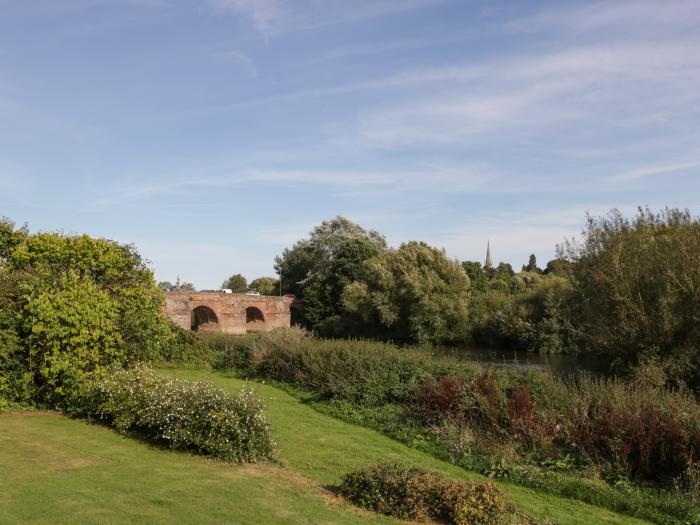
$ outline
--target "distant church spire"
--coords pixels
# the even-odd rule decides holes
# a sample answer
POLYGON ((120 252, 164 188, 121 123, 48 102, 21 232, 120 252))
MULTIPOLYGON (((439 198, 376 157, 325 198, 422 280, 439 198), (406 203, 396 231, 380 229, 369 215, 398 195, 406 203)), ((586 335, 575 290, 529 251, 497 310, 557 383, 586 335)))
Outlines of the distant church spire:
POLYGON ((491 253, 490 248, 490 241, 488 241, 487 245, 487 249, 486 258, 484 266, 486 268, 492 268, 493 266, 493 262, 491 253))

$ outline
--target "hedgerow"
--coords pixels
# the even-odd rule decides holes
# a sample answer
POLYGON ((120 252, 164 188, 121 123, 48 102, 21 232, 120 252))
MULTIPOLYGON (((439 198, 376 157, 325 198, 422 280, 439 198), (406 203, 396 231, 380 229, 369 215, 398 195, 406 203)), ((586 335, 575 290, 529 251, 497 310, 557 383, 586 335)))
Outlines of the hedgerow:
POLYGON ((97 419, 111 425, 123 433, 134 431, 151 439, 167 443, 171 448, 191 451, 234 462, 253 462, 273 458, 275 444, 270 435, 270 426, 262 411, 262 406, 251 390, 244 390, 237 396, 232 396, 208 383, 183 381, 159 376, 146 367, 138 366, 132 369, 115 371, 103 378, 90 380, 74 392, 70 400, 70 411, 75 415, 97 419))

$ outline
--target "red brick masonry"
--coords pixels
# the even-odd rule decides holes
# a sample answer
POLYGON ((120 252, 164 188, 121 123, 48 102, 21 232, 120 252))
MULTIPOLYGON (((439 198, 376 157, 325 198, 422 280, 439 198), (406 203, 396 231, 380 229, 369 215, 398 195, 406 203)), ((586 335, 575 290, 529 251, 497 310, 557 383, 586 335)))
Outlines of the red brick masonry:
POLYGON ((242 294, 229 294, 213 292, 188 292, 180 291, 165 293, 164 313, 171 321, 187 330, 214 331, 235 334, 244 334, 250 331, 270 331, 275 328, 291 327, 290 299, 285 297, 269 296, 257 296, 242 294))

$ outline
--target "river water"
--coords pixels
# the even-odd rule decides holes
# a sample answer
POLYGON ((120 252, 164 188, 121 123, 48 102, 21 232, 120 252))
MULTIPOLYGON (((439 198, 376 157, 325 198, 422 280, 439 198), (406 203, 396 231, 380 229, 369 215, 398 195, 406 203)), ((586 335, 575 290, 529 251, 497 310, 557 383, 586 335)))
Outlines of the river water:
POLYGON ((440 357, 449 357, 464 362, 479 364, 486 366, 548 369, 558 375, 566 375, 584 370, 596 375, 601 375, 605 369, 604 364, 600 360, 590 356, 574 354, 540 354, 531 352, 473 347, 438 347, 430 350, 430 353, 440 357))

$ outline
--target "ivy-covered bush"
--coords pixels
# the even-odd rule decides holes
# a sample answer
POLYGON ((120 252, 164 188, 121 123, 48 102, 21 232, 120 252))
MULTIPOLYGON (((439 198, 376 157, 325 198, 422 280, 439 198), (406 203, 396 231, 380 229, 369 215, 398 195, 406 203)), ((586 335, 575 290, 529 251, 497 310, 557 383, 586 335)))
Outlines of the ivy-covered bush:
POLYGON ((507 523, 508 515, 514 512, 514 507, 506 498, 501 490, 491 482, 459 482, 446 479, 439 474, 394 463, 385 463, 352 472, 345 476, 340 487, 339 492, 342 496, 363 508, 402 519, 417 520, 433 520, 456 525, 484 525, 507 523))
POLYGON ((262 406, 251 390, 244 390, 237 396, 233 396, 206 382, 190 382, 158 376, 146 367, 138 366, 132 369, 116 371, 103 378, 89 381, 76 391, 70 400, 71 412, 75 415, 91 417, 112 425, 121 432, 135 431, 151 439, 167 443, 171 448, 190 451, 234 462, 254 462, 272 458, 275 444, 270 435, 270 426, 263 413, 262 406))

